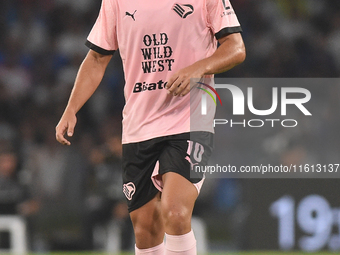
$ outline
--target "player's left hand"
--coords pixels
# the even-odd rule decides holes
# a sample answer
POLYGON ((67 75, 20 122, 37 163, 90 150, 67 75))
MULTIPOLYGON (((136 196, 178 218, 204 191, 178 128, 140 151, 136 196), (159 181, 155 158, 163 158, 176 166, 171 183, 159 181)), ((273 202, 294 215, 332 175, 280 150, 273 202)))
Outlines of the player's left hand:
POLYGON ((203 68, 201 63, 199 62, 194 63, 194 64, 180 70, 171 76, 167 83, 166 87, 165 87, 168 91, 169 94, 173 94, 175 96, 184 96, 190 92, 190 79, 193 78, 197 78, 201 79, 204 74, 203 68))

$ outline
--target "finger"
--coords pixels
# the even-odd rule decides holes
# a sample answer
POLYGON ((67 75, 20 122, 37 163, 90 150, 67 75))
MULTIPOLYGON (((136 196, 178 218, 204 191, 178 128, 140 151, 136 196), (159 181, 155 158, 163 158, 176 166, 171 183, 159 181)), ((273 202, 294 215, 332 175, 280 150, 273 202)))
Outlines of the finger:
POLYGON ((66 140, 64 136, 66 129, 66 127, 61 128, 57 127, 56 130, 56 140, 60 143, 64 145, 69 145, 71 144, 67 139, 66 140))
POLYGON ((181 93, 180 96, 184 96, 188 94, 190 92, 191 88, 189 85, 187 86, 186 87, 181 93))
POLYGON ((176 75, 172 75, 169 80, 168 80, 166 85, 165 88, 168 89, 169 89, 172 85, 178 78, 179 77, 175 74, 176 75))
POLYGON ((176 95, 175 92, 181 84, 181 80, 179 79, 178 79, 175 81, 174 82, 168 90, 169 95, 171 93, 173 93, 175 95, 176 95))
POLYGON ((187 81, 183 81, 179 87, 178 87, 176 91, 174 91, 174 96, 181 96, 182 92, 190 85, 190 81, 186 80, 187 81))
POLYGON ((66 139, 65 138, 63 135, 59 134, 57 134, 57 141, 62 144, 65 145, 71 145, 71 143, 66 139))
POLYGON ((68 126, 67 135, 70 137, 72 137, 74 132, 75 123, 69 123, 68 126))
POLYGON ((71 143, 66 139, 65 138, 63 134, 61 133, 57 133, 56 136, 58 142, 64 145, 70 145, 71 143))
POLYGON ((167 87, 168 91, 168 94, 170 94, 174 92, 178 87, 181 83, 181 79, 177 76, 172 76, 169 80, 169 81, 166 87, 167 87))

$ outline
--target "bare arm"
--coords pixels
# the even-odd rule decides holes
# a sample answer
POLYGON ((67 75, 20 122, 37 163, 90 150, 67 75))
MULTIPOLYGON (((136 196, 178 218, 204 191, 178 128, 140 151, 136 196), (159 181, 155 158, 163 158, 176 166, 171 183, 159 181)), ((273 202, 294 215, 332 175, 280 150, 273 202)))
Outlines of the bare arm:
POLYGON ((209 57, 196 62, 189 66, 176 72, 168 81, 167 88, 169 93, 173 93, 174 96, 183 96, 190 92, 190 78, 200 78, 204 75, 214 74, 224 72, 229 70, 244 61, 246 56, 244 43, 242 37, 240 33, 235 33, 224 37, 219 40, 220 46, 214 53, 213 55, 209 57))
POLYGON ((76 118, 76 114, 85 103, 92 95, 95 91, 99 85, 104 75, 107 66, 112 56, 113 55, 102 55, 92 50, 90 50, 81 65, 78 72, 68 103, 64 112, 56 128, 56 137, 57 141, 64 145, 69 145, 71 144, 64 136, 66 132, 69 137, 73 135, 77 119, 76 118))

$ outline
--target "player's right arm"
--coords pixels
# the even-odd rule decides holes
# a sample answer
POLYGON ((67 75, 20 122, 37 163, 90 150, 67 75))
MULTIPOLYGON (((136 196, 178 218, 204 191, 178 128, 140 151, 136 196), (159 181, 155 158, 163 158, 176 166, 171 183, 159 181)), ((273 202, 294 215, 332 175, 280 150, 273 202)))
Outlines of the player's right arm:
POLYGON ((75 126, 77 121, 76 114, 80 109, 92 95, 95 91, 99 85, 104 75, 107 66, 109 62, 113 55, 103 55, 92 50, 90 50, 81 65, 78 72, 68 103, 62 116, 56 128, 56 137, 57 141, 64 145, 69 145, 71 144, 64 136, 66 132, 69 137, 73 136, 75 126))

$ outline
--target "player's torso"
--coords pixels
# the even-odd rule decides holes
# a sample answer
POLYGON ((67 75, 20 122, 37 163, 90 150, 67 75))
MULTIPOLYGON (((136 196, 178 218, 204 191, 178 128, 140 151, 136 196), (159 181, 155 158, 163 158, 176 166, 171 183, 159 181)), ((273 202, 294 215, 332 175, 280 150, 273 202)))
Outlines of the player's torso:
POLYGON ((170 76, 179 70, 190 65, 212 53, 216 42, 207 24, 206 17, 205 0, 185 0, 181 1, 173 0, 156 1, 152 0, 111 0, 114 5, 116 16, 116 29, 118 45, 123 62, 126 81, 124 90, 126 103, 123 113, 124 142, 138 141, 154 137, 189 131, 190 99, 189 95, 182 97, 174 97, 168 94, 164 87, 170 76))
POLYGON ((117 37, 120 51, 124 64, 126 75, 132 70, 136 76, 138 73, 145 74, 149 77, 155 76, 152 74, 165 74, 179 69, 204 57, 207 46, 211 41, 211 37, 207 38, 207 36, 210 32, 206 21, 204 5, 205 1, 201 0, 186 0, 182 1, 170 0, 161 1, 147 0, 112 0, 115 5, 117 16, 117 37))

